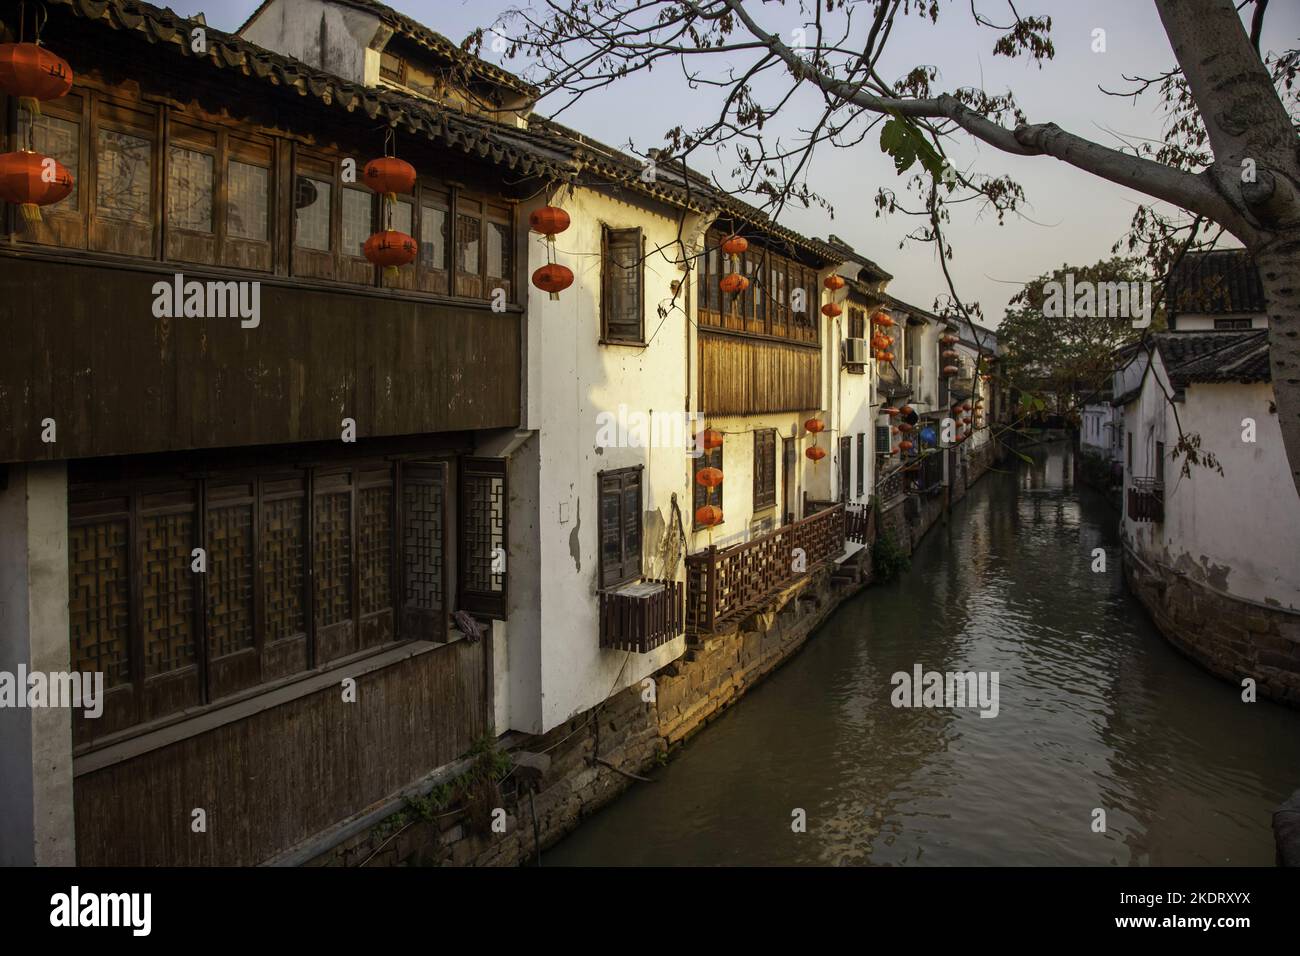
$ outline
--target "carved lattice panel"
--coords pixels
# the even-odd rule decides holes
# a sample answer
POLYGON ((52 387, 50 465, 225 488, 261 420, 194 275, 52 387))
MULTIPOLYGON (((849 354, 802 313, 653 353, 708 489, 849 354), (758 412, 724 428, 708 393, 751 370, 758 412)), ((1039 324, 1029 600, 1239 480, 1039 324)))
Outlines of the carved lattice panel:
POLYGON ((504 460, 468 458, 462 460, 460 488, 460 552, 458 556, 460 602, 462 609, 501 618, 505 616, 507 579, 505 566, 507 523, 506 473, 504 460))
POLYGON ((140 521, 141 587, 140 619, 144 637, 145 674, 149 676, 167 673, 193 664, 196 656, 193 635, 194 575, 190 567, 194 536, 194 517, 192 512, 142 516, 140 521))
POLYGON ((318 626, 323 627, 349 620, 352 616, 351 574, 352 564, 351 493, 346 491, 317 494, 315 499, 314 512, 315 619, 318 626))
POLYGON ((358 493, 358 549, 357 558, 360 575, 360 601, 362 614, 374 613, 392 606, 392 516, 393 492, 391 487, 362 488, 358 493))
POLYGON ((409 466, 404 473, 403 502, 403 600, 406 607, 422 611, 441 612, 445 607, 444 581, 445 515, 445 468, 441 465, 409 466))
POLYGON ((207 521, 208 569, 206 580, 209 648, 213 657, 221 657, 255 645, 253 596, 254 558, 252 504, 241 504, 208 510, 207 521))
POLYGON ((69 527, 69 605, 72 667, 77 672, 103 672, 105 687, 112 687, 129 681, 128 522, 123 517, 69 527))
POLYGON ((303 496, 267 500, 263 502, 261 528, 265 641, 270 642, 301 634, 305 629, 303 602, 304 560, 305 556, 303 515, 304 507, 303 496))

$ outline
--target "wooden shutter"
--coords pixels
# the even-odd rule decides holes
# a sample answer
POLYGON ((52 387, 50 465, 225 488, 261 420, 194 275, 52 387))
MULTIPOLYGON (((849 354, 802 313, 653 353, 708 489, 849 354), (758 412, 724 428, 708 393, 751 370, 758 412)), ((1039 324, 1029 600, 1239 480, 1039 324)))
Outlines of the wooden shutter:
POLYGON ((866 463, 866 433, 858 433, 857 456, 857 474, 856 491, 859 498, 864 494, 865 485, 866 463))
POLYGON ((754 478, 753 499, 754 510, 774 506, 776 499, 776 429, 764 429, 754 432, 754 453, 753 474, 754 478))
POLYGON ((600 549, 600 587, 610 587, 640 578, 642 574, 642 467, 637 467, 599 473, 599 495, 598 514, 600 549))
POLYGON ((847 501, 850 495, 851 463, 851 438, 846 436, 839 439, 839 462, 840 472, 839 476, 840 492, 840 500, 847 501))
POLYGON ((447 463, 439 462, 413 462, 401 464, 401 593, 401 637, 411 639, 443 641, 446 636, 446 610, 447 463))
POLYGON ((642 229, 611 229, 607 227, 603 230, 602 255, 602 337, 605 341, 639 343, 643 341, 644 243, 642 229))
POLYGON ((506 617, 508 580, 504 560, 508 548, 507 477, 505 460, 492 458, 462 458, 460 464, 459 497, 458 600, 459 609, 498 619, 506 617))

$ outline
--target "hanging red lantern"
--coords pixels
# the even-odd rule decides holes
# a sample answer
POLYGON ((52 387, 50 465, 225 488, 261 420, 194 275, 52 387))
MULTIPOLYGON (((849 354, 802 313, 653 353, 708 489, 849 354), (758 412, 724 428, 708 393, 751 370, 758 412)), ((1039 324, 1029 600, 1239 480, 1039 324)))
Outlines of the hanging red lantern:
POLYGON ((843 312, 840 306, 834 303, 828 303, 822 306, 821 311, 824 315, 830 318, 838 317, 843 312))
POLYGON ((954 375, 960 370, 955 366, 949 365, 942 368, 942 374, 949 377, 954 375))
POLYGON ((362 174, 365 184, 375 192, 392 200, 399 194, 410 194, 414 189, 418 173, 410 163, 392 156, 385 156, 371 160, 366 165, 362 174))
POLYGON ((748 247, 748 241, 743 237, 736 235, 732 235, 723 240, 721 244, 721 248, 724 253, 734 258, 747 251, 748 247))
POLYGON ((711 527, 721 523, 723 519, 722 508, 712 505, 705 505, 695 510, 695 521, 697 525, 711 527))
POLYGON ((532 282, 538 288, 549 293, 550 300, 559 300, 559 292, 569 287, 574 282, 574 276, 571 270, 562 265, 550 263, 537 269, 532 276, 532 282))
POLYGON ((723 483, 723 473, 720 469, 713 467, 708 467, 700 469, 696 474, 695 479, 697 484, 710 489, 714 488, 723 483))
POLYGON ((901 409, 902 414, 905 416, 911 416, 914 412, 914 408, 909 404, 905 404, 901 409))
POLYGON ((363 253, 367 259, 384 270, 383 274, 386 279, 391 279, 397 276, 399 268, 415 260, 419 248, 412 236, 393 230, 387 230, 372 235, 363 245, 363 253))
POLYGON ((826 454, 825 450, 817 446, 813 446, 806 449, 805 456, 814 462, 817 462, 824 458, 826 454))
POLYGON ((959 341, 958 336, 948 333, 950 334, 945 334, 940 337, 940 341, 943 345, 948 346, 955 344, 959 341))
POLYGON ((914 426, 906 422, 904 422, 897 426, 900 431, 904 433, 909 433, 914 430, 914 426))
POLYGON ((821 420, 813 418, 805 422, 805 428, 807 431, 815 434, 824 431, 825 427, 824 423, 821 420))
POLYGON ((878 311, 873 316, 873 323, 887 328, 891 327, 895 324, 893 319, 888 315, 882 311, 878 311))
POLYGON ((530 230, 543 234, 549 242, 553 242, 557 234, 562 233, 570 227, 571 221, 569 214, 562 208, 547 205, 533 211, 529 217, 530 230))
POLYGON ((846 283, 844 278, 837 274, 830 274, 824 281, 824 287, 832 292, 836 292, 844 287, 846 283))
POLYGON ((970 401, 965 401, 967 402, 962 403, 961 407, 963 411, 969 412, 971 410, 972 406, 970 401))
POLYGON ((73 178, 68 170, 55 159, 33 152, 21 151, 12 153, 0 154, 0 199, 19 206, 24 220, 31 225, 42 222, 39 207, 56 203, 70 195, 73 187, 73 178))
POLYGON ((913 443, 908 440, 904 440, 899 442, 898 448, 904 452, 909 451, 913 448, 913 443))
POLYGON ((42 46, 29 42, 0 44, 0 89, 18 98, 20 108, 26 109, 34 116, 41 116, 39 102, 64 97, 73 87, 74 73, 66 61, 42 46))
POLYGON ((882 357, 884 361, 888 363, 892 363, 895 357, 893 352, 886 351, 882 357))
POLYGON ((900 446, 895 446, 891 448, 890 453, 892 455, 898 455, 900 451, 900 446))
POLYGON ((721 432, 711 429, 707 429, 703 432, 702 443, 704 450, 712 450, 721 447, 724 440, 721 432))
POLYGON ((890 426, 890 435, 898 434, 901 426, 890 426))
POLYGON ((954 360, 958 357, 958 353, 955 350, 947 349, 941 353, 941 358, 946 361, 950 362, 954 360))
POLYGON ((743 293, 749 287, 749 280, 743 275, 733 273, 725 276, 719 281, 719 286, 723 293, 735 296, 743 293))

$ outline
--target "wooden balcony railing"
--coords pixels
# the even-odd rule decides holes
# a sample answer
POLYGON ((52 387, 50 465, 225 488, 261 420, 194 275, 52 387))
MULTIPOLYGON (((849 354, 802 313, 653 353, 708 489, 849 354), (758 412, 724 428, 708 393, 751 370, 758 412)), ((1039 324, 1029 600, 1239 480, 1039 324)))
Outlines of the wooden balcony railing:
POLYGON ((844 505, 837 504, 748 542, 721 549, 712 546, 687 557, 687 599, 686 622, 688 631, 696 633, 715 633, 760 607, 781 590, 844 552, 846 538, 844 505))
POLYGON ((845 528, 847 541, 862 544, 869 544, 874 539, 874 509, 866 504, 846 504, 845 509, 845 528))
POLYGON ((640 583, 599 591, 600 647, 646 653, 684 633, 684 586, 681 582, 668 580, 647 580, 640 583))
POLYGON ((1160 522, 1164 520, 1164 483, 1151 478, 1133 478, 1128 491, 1127 509, 1130 520, 1160 522))

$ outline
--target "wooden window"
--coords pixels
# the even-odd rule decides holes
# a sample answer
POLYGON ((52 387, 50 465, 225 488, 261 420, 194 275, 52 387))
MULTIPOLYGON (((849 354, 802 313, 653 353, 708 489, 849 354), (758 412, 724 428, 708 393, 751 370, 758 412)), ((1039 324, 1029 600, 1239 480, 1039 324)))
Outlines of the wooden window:
POLYGON ((1249 329, 1253 326, 1250 318, 1228 318, 1226 319, 1214 319, 1214 330, 1234 330, 1249 329))
POLYGON ((1163 483, 1164 479, 1164 468, 1165 446, 1164 442, 1155 442, 1155 452, 1154 475, 1155 481, 1163 483))
POLYGON ((761 429, 754 432, 753 489, 753 507, 755 511, 775 506, 776 500, 776 429, 761 429))
POLYGON ((852 451, 851 437, 847 436, 839 438, 839 474, 840 500, 846 502, 850 499, 851 483, 852 451))
POLYGON ((406 65, 402 58, 388 51, 382 51, 380 62, 380 73, 383 78, 399 83, 405 83, 406 65))
POLYGON ((78 668, 105 672, 106 706, 103 720, 73 719, 77 744, 301 672, 349 654, 406 639, 445 639, 446 463, 371 461, 306 468, 274 466, 188 479, 156 475, 129 482, 73 482, 69 497, 69 604, 72 663, 78 668), (206 552, 206 572, 191 570, 194 547, 206 552))
POLYGON ((600 584, 604 589, 639 579, 642 573, 642 466, 600 472, 598 476, 599 490, 598 514, 600 549, 600 584))
MULTIPOLYGON (((702 453, 693 459, 692 481, 693 493, 693 513, 706 504, 710 504, 721 509, 723 505, 723 492, 725 481, 712 489, 705 488, 694 479, 701 469, 708 467, 723 469, 723 446, 702 453)), ((704 527, 693 521, 693 527, 697 530, 704 527)))
POLYGON ((862 339, 866 337, 865 328, 865 310, 855 307, 848 308, 848 337, 862 339))
POLYGON ((377 229, 377 204, 375 194, 368 189, 345 187, 341 190, 340 261, 337 276, 340 280, 362 284, 374 284, 376 276, 376 267, 364 257, 364 244, 377 229))
MULTIPOLYGON (((82 133, 87 127, 88 99, 74 93, 57 100, 42 104, 42 115, 32 121, 32 146, 37 152, 54 157, 68 169, 73 178, 73 189, 70 195, 56 204, 42 207, 42 225, 22 228, 17 237, 22 240, 73 248, 85 248, 87 243, 88 202, 86 188, 83 184, 84 174, 89 167, 89 138, 82 133)), ((24 145, 17 134, 13 139, 16 145, 24 145)))
POLYGON ((170 128, 166 152, 166 258, 186 262, 211 263, 217 260, 216 186, 218 146, 217 133, 174 123, 170 128))
POLYGON ((97 121, 95 155, 95 196, 90 245, 95 250, 138 256, 154 256, 155 216, 155 115, 100 101, 96 109, 97 121))
POLYGON ((887 461, 890 453, 891 443, 890 425, 876 425, 875 430, 875 438, 874 442, 878 468, 883 467, 883 463, 887 461))
POLYGON ((513 210, 509 207, 489 205, 487 207, 487 217, 485 227, 485 297, 492 298, 496 289, 504 289, 506 301, 513 301, 513 210))
POLYGON ((301 249, 329 253, 333 249, 332 232, 332 214, 334 179, 333 167, 328 163, 316 161, 301 161, 295 179, 294 199, 295 215, 294 244, 301 249))
POLYGON ((866 460, 866 443, 867 435, 864 433, 859 433, 857 437, 857 474, 856 489, 857 497, 861 498, 865 492, 866 460))
POLYGON ((1126 457, 1127 467, 1130 473, 1132 477, 1133 463, 1133 438, 1132 433, 1127 433, 1127 448, 1126 457))
POLYGON ((644 265, 644 237, 641 228, 615 229, 605 227, 603 231, 601 311, 602 321, 602 341, 609 342, 639 344, 644 341, 643 319, 644 265))
POLYGON ((456 283, 455 294, 472 298, 484 298, 483 261, 483 224, 482 203, 476 199, 460 198, 457 203, 456 232, 456 283))
MULTIPOLYGON (((705 251, 700 261, 699 307, 716 315, 722 310, 722 294, 719 285, 726 262, 725 256, 721 253, 718 236, 707 237, 705 251)), ((710 322, 716 325, 716 319, 711 317, 710 322)))
POLYGON ((508 593, 505 558, 508 546, 507 476, 505 459, 466 458, 461 460, 460 475, 458 574, 458 605, 465 610, 499 619, 506 617, 508 593))
POLYGON ((420 185, 420 221, 418 238, 420 247, 418 266, 419 287, 425 291, 449 294, 450 197, 447 191, 420 185))
POLYGON ((81 125, 78 119, 70 116, 53 115, 47 111, 33 120, 32 137, 35 151, 55 159, 68 169, 73 179, 73 188, 69 196, 57 203, 42 208, 42 214, 75 210, 79 208, 80 179, 81 125))
POLYGON ((227 135, 225 139, 225 157, 224 204, 221 243, 221 262, 230 267, 270 272, 274 265, 273 240, 276 233, 271 210, 273 178, 273 151, 270 142, 258 142, 227 135))

